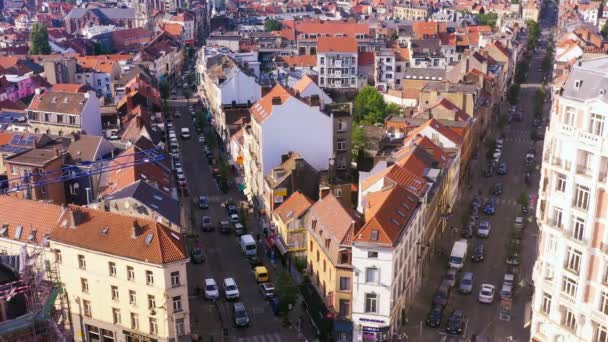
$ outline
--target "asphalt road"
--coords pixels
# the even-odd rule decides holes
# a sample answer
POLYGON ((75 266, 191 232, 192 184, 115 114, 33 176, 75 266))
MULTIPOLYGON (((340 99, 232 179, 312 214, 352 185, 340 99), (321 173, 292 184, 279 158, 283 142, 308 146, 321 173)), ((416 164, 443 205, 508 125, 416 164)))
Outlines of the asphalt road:
MULTIPOLYGON (((183 206, 191 206, 195 219, 194 233, 199 235, 198 240, 206 252, 207 261, 198 265, 190 263, 188 267, 188 278, 190 290, 190 305, 192 332, 200 334, 205 342, 209 341, 268 342, 296 341, 295 333, 282 327, 280 320, 274 316, 268 303, 262 299, 250 265, 241 253, 237 237, 232 234, 221 234, 218 230, 211 232, 203 232, 198 228, 203 215, 209 215, 217 226, 220 220, 227 219, 226 211, 222 205, 227 199, 240 200, 242 195, 234 187, 227 195, 221 192, 211 174, 211 170, 197 137, 193 124, 191 115, 184 100, 168 102, 172 110, 182 112, 182 116, 173 120, 177 136, 181 127, 189 127, 193 134, 190 140, 179 139, 182 164, 187 181, 190 196, 183 199, 183 206), (220 287, 224 278, 231 277, 236 280, 240 293, 240 301, 246 305, 251 321, 251 326, 247 328, 236 328, 233 323, 231 303, 222 298, 215 303, 203 300, 201 296, 194 295, 197 286, 202 288, 203 280, 210 277, 214 278, 220 287), (197 200, 199 195, 206 195, 209 199, 209 209, 203 210, 198 209, 197 200), (228 329, 225 337, 224 328, 228 329)), ((254 227, 253 217, 247 227, 254 227)), ((192 244, 193 239, 189 239, 188 246, 192 244)))
MULTIPOLYGON (((480 169, 488 163, 485 159, 485 148, 479 152, 480 160, 472 163, 472 190, 464 187, 449 226, 462 227, 462 217, 468 211, 472 197, 480 191, 484 199, 489 198, 491 186, 500 181, 504 186, 504 193, 498 197, 497 213, 493 216, 482 215, 482 220, 488 219, 491 224, 490 238, 484 239, 486 253, 484 262, 476 264, 467 259, 463 272, 474 272, 473 294, 463 295, 456 292, 458 281, 444 313, 444 321, 440 328, 434 329, 423 325, 431 306, 432 297, 447 270, 447 256, 436 255, 422 285, 421 290, 408 316, 408 326, 405 332, 408 341, 467 341, 473 334, 490 336, 493 341, 530 341, 530 304, 533 288, 529 285, 536 255, 538 228, 535 222, 528 223, 524 232, 517 283, 525 279, 528 285, 518 284, 513 297, 510 321, 500 320, 498 315, 500 307, 498 296, 508 266, 505 261, 507 254, 506 244, 510 237, 514 217, 522 215, 520 206, 517 201, 523 191, 527 191, 534 199, 538 191, 539 173, 534 171, 531 186, 527 187, 524 183, 524 160, 526 151, 533 146, 536 151, 536 163, 539 167, 542 154, 542 141, 535 143, 531 140, 530 128, 533 120, 533 102, 538 85, 543 81, 543 73, 537 70, 541 67, 544 54, 534 55, 530 63, 527 86, 522 85, 519 109, 524 111, 524 121, 512 123, 505 131, 506 137, 501 160, 507 162, 508 174, 503 176, 483 177, 480 169), (466 328, 463 336, 445 336, 445 322, 454 309, 463 309, 466 317, 466 328), (476 300, 482 283, 489 283, 495 285, 497 294, 493 304, 481 304, 476 300)), ((541 28, 550 28, 556 24, 556 17, 552 9, 556 6, 550 1, 543 13, 541 28)), ((461 238, 459 232, 451 232, 442 242, 448 255, 454 241, 461 238)), ((528 217, 534 217, 535 199, 530 202, 528 217)), ((480 238, 469 239, 469 253, 477 242, 480 238)))

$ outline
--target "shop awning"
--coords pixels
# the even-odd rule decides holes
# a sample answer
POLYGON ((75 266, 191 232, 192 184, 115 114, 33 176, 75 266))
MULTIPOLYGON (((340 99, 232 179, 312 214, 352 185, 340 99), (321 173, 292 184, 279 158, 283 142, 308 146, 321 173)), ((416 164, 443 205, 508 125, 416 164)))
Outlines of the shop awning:
POLYGON ((351 321, 345 320, 335 320, 334 325, 334 331, 348 333, 353 331, 353 325, 351 321))

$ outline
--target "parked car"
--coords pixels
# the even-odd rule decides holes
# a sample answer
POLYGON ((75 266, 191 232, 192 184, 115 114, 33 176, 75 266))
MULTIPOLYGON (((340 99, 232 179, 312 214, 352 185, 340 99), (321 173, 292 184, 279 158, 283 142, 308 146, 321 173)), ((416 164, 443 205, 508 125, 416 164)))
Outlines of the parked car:
POLYGON ((489 215, 494 215, 496 211, 496 202, 494 198, 490 198, 486 203, 484 207, 484 214, 489 215))
POLYGON ((206 259, 203 248, 199 245, 195 245, 191 250, 190 254, 192 263, 197 264, 203 263, 206 259))
POLYGON ((234 279, 232 278, 225 278, 223 282, 223 287, 225 298, 228 300, 238 299, 240 296, 239 290, 237 285, 234 279))
POLYGON ((492 165, 488 165, 483 171, 483 176, 488 178, 493 176, 494 174, 494 167, 492 165))
POLYGON ((432 303, 434 305, 439 305, 446 306, 449 298, 450 286, 447 282, 443 281, 439 287, 435 292, 433 296, 432 303))
POLYGON ((230 233, 231 227, 231 226, 230 222, 226 220, 221 220, 219 224, 221 234, 222 233, 230 233))
POLYGON ((506 175, 508 171, 506 162, 502 161, 504 162, 500 162, 497 169, 497 174, 500 175, 506 175))
POLYGON ((216 281, 212 278, 208 278, 204 280, 204 295, 205 299, 210 300, 220 299, 219 298, 219 290, 216 281))
POLYGON ((210 216, 203 216, 202 220, 201 227, 203 231, 211 231, 214 229, 213 226, 212 221, 210 216))
POLYGON ((234 226, 235 225, 238 223, 240 223, 240 219, 238 215, 239 214, 231 214, 230 217, 231 222, 234 226))
POLYGON ((472 292, 473 286, 473 273, 471 272, 464 272, 462 276, 459 284, 459 288, 458 291, 463 294, 468 294, 472 292))
POLYGON ((479 237, 483 237, 485 238, 489 237, 490 229, 490 222, 486 220, 482 221, 481 221, 478 227, 477 234, 479 237))
POLYGON ((484 244, 482 243, 478 243, 475 247, 473 252, 471 256, 472 261, 477 262, 482 262, 485 258, 485 251, 484 244))
POLYGON ((241 302, 236 302, 238 303, 234 303, 233 307, 234 321, 236 326, 239 327, 248 327, 250 324, 250 319, 247 312, 245 305, 241 302))
POLYGON ((491 194, 495 196, 499 196, 502 195, 503 191, 503 187, 502 183, 496 183, 492 188, 491 194))
POLYGON ((204 209, 208 209, 209 207, 209 205, 208 200, 206 196, 199 196, 199 200, 198 202, 199 208, 204 209))
POLYGON ((450 287, 454 287, 456 283, 457 270, 455 269, 449 269, 443 279, 448 283, 450 287))
POLYGON ((443 318, 443 306, 439 305, 434 305, 431 310, 427 315, 426 319, 425 324, 430 327, 435 328, 439 327, 443 318))
POLYGON ((238 208, 235 204, 231 202, 227 202, 226 205, 226 210, 229 216, 234 215, 238 215, 238 208))
POLYGON ((495 290, 495 285, 485 283, 481 285, 480 291, 478 297, 478 301, 481 303, 491 304, 494 300, 495 290))
POLYGON ((259 289, 261 294, 264 299, 268 299, 274 297, 274 291, 275 289, 273 285, 269 282, 259 283, 259 289))
POLYGON ((465 326, 464 317, 464 311, 457 309, 451 315, 448 320, 446 328, 446 333, 452 335, 460 335, 464 333, 464 324, 465 326))
POLYGON ((467 223, 469 224, 465 225, 461 231, 461 236, 466 239, 471 239, 473 236, 473 230, 474 224, 472 223, 467 223))

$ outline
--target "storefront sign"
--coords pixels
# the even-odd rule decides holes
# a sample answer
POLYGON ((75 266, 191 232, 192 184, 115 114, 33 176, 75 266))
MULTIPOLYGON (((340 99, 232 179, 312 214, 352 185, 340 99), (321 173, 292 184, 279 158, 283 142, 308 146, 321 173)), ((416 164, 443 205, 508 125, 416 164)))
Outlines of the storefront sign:
POLYGON ((124 330, 123 329, 123 334, 127 337, 127 341, 147 342, 157 342, 157 340, 149 337, 138 334, 124 330))
POLYGON ((358 319, 362 322, 370 322, 374 323, 385 324, 385 321, 376 319, 362 318, 358 319))

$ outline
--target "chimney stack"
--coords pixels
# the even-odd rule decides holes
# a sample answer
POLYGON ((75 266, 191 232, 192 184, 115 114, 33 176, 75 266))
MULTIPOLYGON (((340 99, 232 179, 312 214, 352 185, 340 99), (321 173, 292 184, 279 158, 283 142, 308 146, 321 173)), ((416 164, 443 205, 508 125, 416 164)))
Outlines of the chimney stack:
POLYGON ((280 96, 276 96, 272 98, 272 105, 281 105, 281 100, 280 96))

